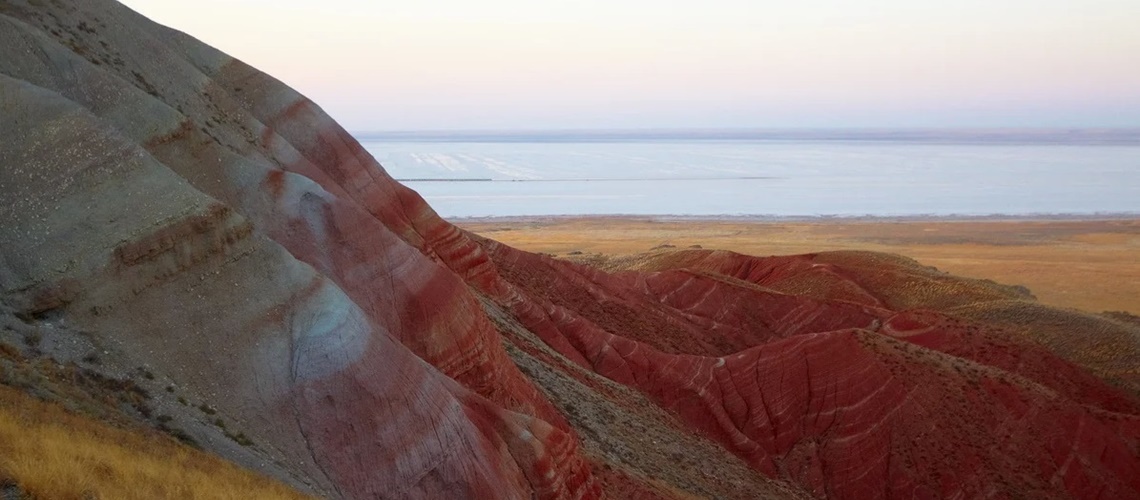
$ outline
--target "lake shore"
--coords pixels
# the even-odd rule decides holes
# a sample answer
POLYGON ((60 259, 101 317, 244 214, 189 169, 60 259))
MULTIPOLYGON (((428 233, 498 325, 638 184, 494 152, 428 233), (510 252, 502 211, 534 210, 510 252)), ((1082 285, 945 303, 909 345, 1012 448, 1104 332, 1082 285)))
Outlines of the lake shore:
POLYGON ((1094 312, 1113 311, 1140 312, 1140 215, 1130 214, 959 217, 800 217, 796 218, 744 217, 628 216, 548 216, 451 219, 457 226, 518 248, 562 256, 585 254, 627 255, 663 247, 720 249, 760 256, 794 254, 836 250, 866 250, 901 254, 955 275, 990 279, 1005 284, 1026 286, 1045 304, 1094 312))

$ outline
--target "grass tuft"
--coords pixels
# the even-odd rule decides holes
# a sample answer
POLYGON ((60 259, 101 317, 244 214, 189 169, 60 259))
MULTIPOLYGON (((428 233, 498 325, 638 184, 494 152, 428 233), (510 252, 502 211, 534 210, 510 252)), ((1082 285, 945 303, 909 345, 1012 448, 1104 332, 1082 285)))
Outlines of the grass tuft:
POLYGON ((163 435, 141 429, 136 432, 114 427, 67 411, 58 405, 41 401, 8 387, 0 386, 0 484, 13 483, 34 498, 70 499, 87 498, 143 498, 232 499, 307 498, 283 485, 238 467, 217 457, 189 448, 163 435))

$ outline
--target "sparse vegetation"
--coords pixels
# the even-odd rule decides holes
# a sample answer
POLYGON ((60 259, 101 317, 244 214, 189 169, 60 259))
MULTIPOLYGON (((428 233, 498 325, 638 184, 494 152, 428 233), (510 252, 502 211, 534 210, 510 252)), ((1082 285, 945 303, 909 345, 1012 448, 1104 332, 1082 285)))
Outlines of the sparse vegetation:
POLYGON ((242 446, 247 447, 253 446, 253 441, 247 437, 244 433, 240 432, 233 434, 227 431, 225 432, 225 436, 242 446))
MULTIPOLYGON (((210 499, 307 498, 283 485, 240 468, 219 458, 193 449, 152 431, 116 428, 67 411, 57 405, 40 401, 9 387, 0 387, 0 484, 9 483, 33 498, 52 499, 104 498, 125 499, 195 498, 210 499)), ((168 430, 172 434, 182 431, 168 430)))
POLYGON ((42 340, 42 334, 38 331, 28 332, 24 337, 24 341, 27 346, 32 347, 37 347, 42 340))
POLYGON ((16 359, 22 357, 19 349, 7 343, 0 342, 0 356, 2 356, 11 359, 16 359))
POLYGON ((199 443, 183 430, 175 427, 170 427, 165 424, 159 424, 158 429, 166 433, 184 444, 197 449, 201 449, 199 443))
POLYGON ((1105 316, 1118 321, 1126 323, 1130 323, 1140 325, 1140 316, 1135 315, 1125 311, 1106 311, 1102 313, 1105 316))

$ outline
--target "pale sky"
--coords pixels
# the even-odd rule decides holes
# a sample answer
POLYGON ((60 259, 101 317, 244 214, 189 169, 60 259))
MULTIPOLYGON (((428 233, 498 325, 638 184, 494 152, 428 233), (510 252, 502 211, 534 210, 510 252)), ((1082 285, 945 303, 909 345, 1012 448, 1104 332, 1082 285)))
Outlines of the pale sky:
POLYGON ((798 1, 662 0, 406 0, 398 2, 361 0, 128 0, 123 3, 161 23, 180 29, 278 78, 314 100, 351 131, 515 129, 973 127, 1140 127, 1140 0, 802 0, 798 1))

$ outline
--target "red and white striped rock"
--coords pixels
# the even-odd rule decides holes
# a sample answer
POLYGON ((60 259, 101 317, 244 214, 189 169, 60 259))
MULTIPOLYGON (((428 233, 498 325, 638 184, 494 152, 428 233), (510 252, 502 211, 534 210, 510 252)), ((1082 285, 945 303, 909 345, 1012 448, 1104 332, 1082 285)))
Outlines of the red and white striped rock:
MULTIPOLYGON (((158 26, 110 0, 0 1, 0 297, 91 332, 123 366, 147 365, 211 403, 260 445, 232 458, 315 493, 332 497, 569 498, 677 496, 831 496, 845 498, 974 496, 1140 497, 1140 400, 982 314, 955 313, 965 307, 1023 299, 1015 289, 936 273, 902 257, 850 252, 767 258, 704 251, 649 255, 612 274, 516 250, 464 232, 439 218, 417 194, 393 181, 353 138, 310 101, 283 84, 183 34, 158 26), (667 450, 677 463, 639 463, 629 452, 667 450), (699 473, 681 474, 682 459, 706 445, 699 473), (617 411, 643 419, 616 431, 605 424, 617 411), (674 438, 668 444, 645 438, 659 429, 674 438), (553 392, 573 385, 585 401, 553 392)), ((1077 330, 1071 343, 1096 342, 1077 330)))

